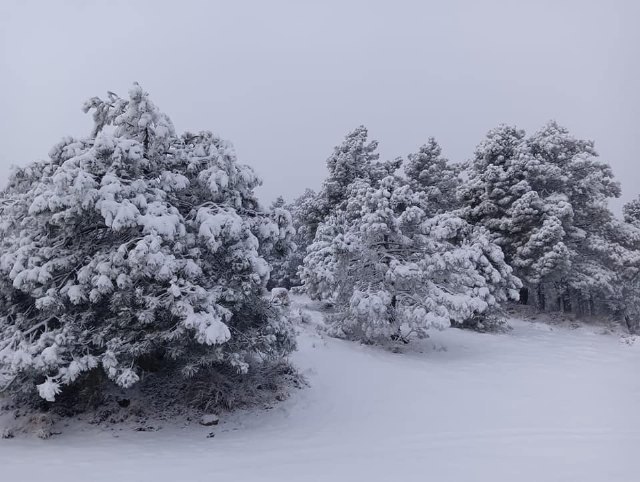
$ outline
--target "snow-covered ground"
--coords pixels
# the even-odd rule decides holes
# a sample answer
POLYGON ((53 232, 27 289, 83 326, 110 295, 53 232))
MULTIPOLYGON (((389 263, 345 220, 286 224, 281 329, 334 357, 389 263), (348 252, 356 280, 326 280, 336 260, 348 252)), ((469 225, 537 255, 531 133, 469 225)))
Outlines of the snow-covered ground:
POLYGON ((211 428, 199 426, 165 426, 156 433, 71 426, 49 441, 26 437, 0 441, 0 480, 9 482, 28 481, 240 481, 492 481, 632 482, 640 479, 640 344, 622 343, 619 335, 605 334, 598 327, 578 329, 512 320, 513 331, 503 334, 482 334, 450 329, 396 353, 320 336, 311 325, 301 330, 295 362, 312 384, 270 410, 236 413, 214 428, 215 438, 206 438, 211 428))

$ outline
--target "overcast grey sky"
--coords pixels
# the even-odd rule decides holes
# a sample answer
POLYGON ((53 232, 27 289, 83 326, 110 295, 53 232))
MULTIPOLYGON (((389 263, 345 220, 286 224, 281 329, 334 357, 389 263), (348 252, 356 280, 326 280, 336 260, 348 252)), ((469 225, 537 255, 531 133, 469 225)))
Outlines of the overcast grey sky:
POLYGON ((265 179, 259 195, 268 202, 280 193, 291 199, 308 187, 318 188, 325 175, 325 159, 348 130, 365 123, 372 137, 379 140, 383 159, 411 153, 430 136, 436 137, 451 160, 466 160, 488 129, 502 122, 513 123, 531 132, 553 117, 581 137, 594 139, 602 158, 610 162, 623 186, 623 201, 640 194, 640 1, 586 1, 329 1, 138 1, 60 1, 0 0, 0 184, 4 184, 10 165, 46 157, 50 147, 64 135, 88 135, 92 119, 80 111, 84 99, 111 90, 125 96, 132 81, 139 81, 159 107, 171 116, 178 130, 209 129, 234 143, 240 160, 253 166, 265 179))

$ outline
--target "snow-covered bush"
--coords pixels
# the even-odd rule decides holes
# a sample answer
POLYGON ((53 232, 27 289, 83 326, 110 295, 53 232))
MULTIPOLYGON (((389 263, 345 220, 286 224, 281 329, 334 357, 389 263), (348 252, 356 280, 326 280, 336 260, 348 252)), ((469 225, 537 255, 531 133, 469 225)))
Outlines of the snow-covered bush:
POLYGON ((369 342, 382 342, 391 338, 405 338, 410 335, 425 336, 430 327, 440 329, 492 314, 498 307, 500 302, 517 297, 520 283, 504 260, 500 248, 489 240, 488 233, 482 228, 472 226, 451 212, 432 217, 428 216, 429 197, 425 192, 413 190, 402 177, 387 176, 379 182, 370 179, 359 179, 350 184, 345 193, 346 200, 319 227, 301 271, 307 293, 313 298, 333 302, 337 312, 332 318, 332 331, 337 334, 369 342))
POLYGON ((80 384, 92 374, 101 373, 122 388, 132 387, 149 369, 171 369, 188 377, 207 370, 245 373, 260 360, 280 360, 294 345, 290 323, 261 296, 271 269, 261 255, 261 247, 275 245, 291 234, 286 226, 260 207, 253 192, 260 182, 250 167, 237 163, 232 147, 208 131, 177 135, 169 118, 158 110, 138 84, 130 90, 128 101, 110 93, 106 101, 95 97, 85 104, 85 111, 93 111, 95 126, 89 138, 65 138, 50 151, 50 158, 16 171, 0 198, 0 369, 9 379, 12 390, 29 391, 35 387, 42 398, 52 402, 72 384, 80 384))

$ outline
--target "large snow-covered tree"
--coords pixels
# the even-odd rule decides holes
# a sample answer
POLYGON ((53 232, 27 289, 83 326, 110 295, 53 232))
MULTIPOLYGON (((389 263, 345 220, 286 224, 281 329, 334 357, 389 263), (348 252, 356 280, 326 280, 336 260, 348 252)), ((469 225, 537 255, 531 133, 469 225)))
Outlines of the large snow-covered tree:
POLYGON ((477 148, 468 173, 468 179, 459 187, 459 195, 465 206, 464 215, 469 222, 485 226, 491 233, 493 238, 502 248, 508 261, 527 285, 538 285, 544 277, 561 271, 567 258, 567 248, 564 242, 565 228, 572 214, 569 206, 563 198, 556 196, 549 200, 541 196, 530 184, 528 170, 535 166, 531 164, 525 144, 525 132, 511 126, 502 125, 490 131, 477 148))
POLYGON ((607 206, 608 199, 619 195, 619 185, 614 181, 610 167, 598 159, 592 142, 573 137, 568 130, 554 122, 550 122, 527 139, 524 132, 513 127, 501 126, 491 131, 479 146, 468 173, 468 179, 459 189, 459 196, 466 206, 463 212, 468 221, 486 226, 495 241, 503 248, 507 260, 514 268, 516 273, 536 295, 538 305, 542 308, 553 306, 566 311, 572 311, 572 299, 581 306, 593 305, 593 298, 608 299, 614 287, 607 280, 614 279, 603 274, 608 270, 603 255, 603 244, 612 215, 607 206))
POLYGON ((424 336, 430 328, 444 328, 453 323, 461 324, 486 317, 495 311, 501 301, 516 297, 520 283, 504 260, 500 248, 490 241, 485 228, 476 228, 451 213, 431 217, 428 213, 429 196, 420 191, 413 191, 404 178, 388 176, 381 180, 357 179, 345 190, 346 200, 319 227, 314 243, 310 247, 302 269, 302 277, 307 292, 314 298, 334 303, 337 311, 333 317, 332 328, 335 333, 369 342, 376 342, 411 335, 424 336))
POLYGON ((110 93, 107 99, 93 98, 85 104, 85 111, 93 111, 94 129, 88 138, 65 138, 51 150, 49 158, 16 171, 0 198, 0 368, 15 390, 29 390, 36 386, 41 397, 52 402, 58 393, 97 370, 124 389, 138 382, 150 360, 172 366, 188 377, 203 369, 245 372, 258 360, 280 358, 294 346, 290 324, 261 298, 271 269, 261 255, 261 246, 276 244, 291 233, 258 204, 253 190, 261 182, 251 168, 238 163, 232 147, 208 131, 177 135, 169 118, 157 108, 137 83, 126 100, 110 93))

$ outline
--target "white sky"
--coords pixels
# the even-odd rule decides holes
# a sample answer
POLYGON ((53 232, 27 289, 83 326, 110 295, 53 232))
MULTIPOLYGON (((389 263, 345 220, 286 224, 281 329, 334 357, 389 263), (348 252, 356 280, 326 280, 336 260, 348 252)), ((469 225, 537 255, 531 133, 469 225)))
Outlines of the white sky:
POLYGON ((4 184, 10 165, 46 157, 50 147, 64 135, 82 136, 90 132, 91 118, 80 111, 84 99, 111 90, 125 96, 132 81, 139 81, 159 107, 171 116, 178 131, 210 129, 234 143, 241 162, 251 164, 265 179, 259 195, 268 202, 281 193, 290 199, 308 187, 317 188, 325 175, 325 160, 347 131, 362 123, 379 142, 383 159, 414 152, 430 135, 436 137, 451 160, 467 160, 487 130, 502 122, 513 123, 531 132, 553 117, 579 136, 594 139, 602 158, 610 163, 623 186, 625 202, 640 193, 640 0, 480 1, 254 1, 59 1, 0 0, 0 184, 4 184))

